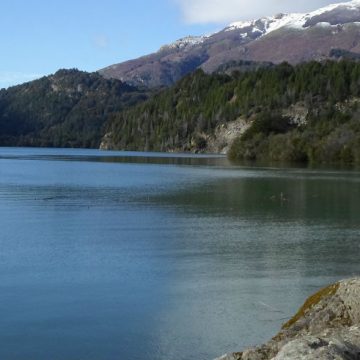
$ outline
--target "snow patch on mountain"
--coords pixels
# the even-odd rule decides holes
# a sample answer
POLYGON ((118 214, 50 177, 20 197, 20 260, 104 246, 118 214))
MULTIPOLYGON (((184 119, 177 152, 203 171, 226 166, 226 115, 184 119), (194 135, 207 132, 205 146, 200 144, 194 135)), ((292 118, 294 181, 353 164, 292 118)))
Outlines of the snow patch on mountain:
POLYGON ((191 47, 202 43, 208 37, 206 36, 189 36, 182 38, 170 44, 162 46, 160 50, 169 49, 183 49, 187 47, 191 47))
POLYGON ((360 6, 360 0, 353 0, 351 1, 342 3, 332 4, 329 5, 325 7, 319 9, 305 15, 310 15, 311 17, 324 14, 324 13, 329 12, 339 7, 343 7, 349 10, 358 10, 360 6))
POLYGON ((251 28, 256 29, 256 32, 260 31, 264 35, 268 34, 285 26, 300 27, 302 26, 301 19, 305 14, 299 14, 293 13, 295 14, 279 14, 273 17, 266 17, 256 20, 245 22, 235 22, 230 24, 224 31, 229 31, 246 29, 251 28))

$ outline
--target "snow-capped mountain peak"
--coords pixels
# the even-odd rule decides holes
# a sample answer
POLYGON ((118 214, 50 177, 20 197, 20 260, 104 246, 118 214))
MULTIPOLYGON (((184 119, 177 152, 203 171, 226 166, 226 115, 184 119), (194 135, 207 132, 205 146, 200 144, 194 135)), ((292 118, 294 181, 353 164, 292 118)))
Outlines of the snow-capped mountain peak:
POLYGON ((105 77, 115 77, 131 83, 157 87, 157 86, 170 85, 191 71, 200 68, 209 73, 216 71, 225 64, 239 63, 239 61, 262 62, 270 62, 277 63, 285 61, 295 64, 301 62, 313 60, 334 59, 345 57, 360 60, 360 0, 354 0, 330 5, 308 13, 300 13, 280 14, 254 20, 231 23, 227 28, 207 36, 191 36, 183 38, 161 48, 161 50, 141 58, 110 66, 100 71, 105 77))
POLYGON ((233 22, 225 28, 225 31, 242 30, 247 34, 250 32, 257 32, 261 37, 284 27, 299 29, 304 29, 318 24, 325 25, 326 23, 333 26, 345 22, 340 20, 340 13, 345 14, 348 22, 354 22, 354 20, 358 19, 360 14, 360 0, 352 0, 352 1, 334 4, 329 5, 314 11, 307 13, 301 13, 279 14, 272 17, 265 17, 257 20, 233 22))

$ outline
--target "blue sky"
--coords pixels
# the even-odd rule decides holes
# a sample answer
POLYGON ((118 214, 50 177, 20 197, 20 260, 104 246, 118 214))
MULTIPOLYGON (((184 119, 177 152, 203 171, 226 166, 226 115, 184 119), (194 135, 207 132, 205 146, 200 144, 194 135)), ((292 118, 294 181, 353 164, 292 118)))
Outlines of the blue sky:
POLYGON ((290 0, 114 0, 1 0, 0 25, 0 43, 2 47, 0 59, 0 88, 31 80, 36 77, 52 73, 61 68, 77 68, 88 71, 94 71, 106 66, 156 51, 162 45, 171 42, 183 36, 204 34, 220 29, 229 22, 260 16, 269 15, 280 11, 308 11, 335 1, 319 0, 304 0, 300 3, 290 0))

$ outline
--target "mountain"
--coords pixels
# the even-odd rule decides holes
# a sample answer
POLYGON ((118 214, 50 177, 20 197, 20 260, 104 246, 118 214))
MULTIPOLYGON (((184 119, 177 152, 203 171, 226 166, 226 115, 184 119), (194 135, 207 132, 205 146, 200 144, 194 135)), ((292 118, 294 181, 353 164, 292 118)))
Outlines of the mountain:
POLYGON ((108 80, 96 73, 88 73, 72 69, 74 70, 60 70, 54 74, 22 85, 0 90, 0 146, 36 146, 59 147, 99 147, 100 141, 103 135, 104 124, 108 121, 112 114, 145 99, 147 95, 144 91, 114 79, 108 80))
POLYGON ((279 63, 286 61, 294 64, 306 61, 332 58, 334 49, 339 51, 349 52, 353 54, 360 54, 360 0, 347 2, 331 5, 306 14, 280 14, 251 21, 235 22, 220 31, 208 36, 187 37, 179 40, 172 44, 164 46, 157 52, 137 59, 110 66, 98 72, 107 78, 115 78, 136 85, 144 85, 152 87, 163 86, 169 86, 185 75, 199 68, 208 73, 216 71, 219 67, 230 62, 242 60, 279 63))

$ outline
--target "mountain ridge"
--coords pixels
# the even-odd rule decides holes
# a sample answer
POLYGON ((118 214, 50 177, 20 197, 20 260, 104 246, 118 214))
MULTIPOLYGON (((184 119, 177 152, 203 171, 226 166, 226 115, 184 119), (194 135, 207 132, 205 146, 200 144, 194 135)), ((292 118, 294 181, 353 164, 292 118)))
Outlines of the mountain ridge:
POLYGON ((294 64, 306 61, 332 58, 331 51, 335 48, 360 54, 360 0, 354 0, 347 2, 329 5, 308 13, 279 14, 250 21, 233 22, 220 31, 209 35, 201 36, 189 36, 163 46, 155 53, 104 68, 98 72, 107 78, 116 78, 134 85, 143 85, 151 87, 168 86, 173 84, 182 77, 199 68, 208 73, 214 72, 218 68, 228 62, 243 60, 280 63, 286 61, 294 64))

